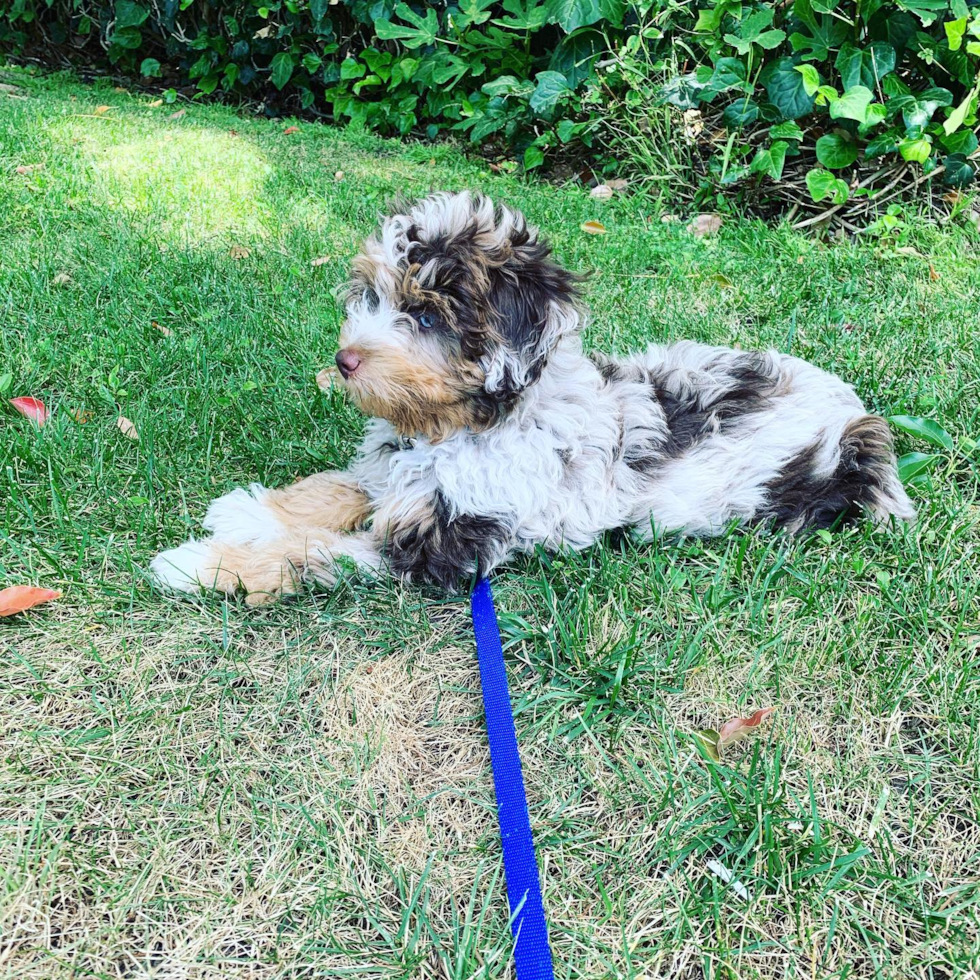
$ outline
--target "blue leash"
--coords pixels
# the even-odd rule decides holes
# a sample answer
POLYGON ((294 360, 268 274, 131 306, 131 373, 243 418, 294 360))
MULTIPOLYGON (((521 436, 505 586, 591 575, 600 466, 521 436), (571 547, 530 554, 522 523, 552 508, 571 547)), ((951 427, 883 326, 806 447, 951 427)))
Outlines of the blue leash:
POLYGON ((471 610, 480 669, 482 690, 490 749, 512 931, 515 941, 514 955, 517 980, 554 980, 553 968, 521 766, 498 624, 490 584, 486 578, 480 578, 471 596, 471 610))

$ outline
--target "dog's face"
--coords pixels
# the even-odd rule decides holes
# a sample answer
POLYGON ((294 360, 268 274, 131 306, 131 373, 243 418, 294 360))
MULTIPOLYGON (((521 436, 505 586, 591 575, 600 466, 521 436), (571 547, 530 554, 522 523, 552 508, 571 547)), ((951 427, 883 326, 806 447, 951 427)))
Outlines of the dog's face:
POLYGON ((578 330, 578 317, 574 307, 574 278, 550 260, 550 248, 528 229, 521 215, 506 208, 494 209, 491 200, 464 194, 437 194, 384 219, 380 234, 369 239, 355 261, 336 363, 346 388, 365 413, 388 419, 403 434, 441 439, 462 428, 484 429, 503 415, 525 389, 538 379, 549 355, 562 336, 578 330))

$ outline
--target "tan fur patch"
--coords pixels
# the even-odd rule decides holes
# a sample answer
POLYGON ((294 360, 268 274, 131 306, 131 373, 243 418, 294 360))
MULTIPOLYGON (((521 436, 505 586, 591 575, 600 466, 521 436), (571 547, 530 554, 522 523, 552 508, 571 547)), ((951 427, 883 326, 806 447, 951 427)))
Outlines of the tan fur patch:
POLYGON ((290 530, 321 528, 333 531, 352 531, 365 523, 371 511, 371 502, 365 493, 345 474, 328 472, 312 475, 292 486, 271 492, 263 500, 275 513, 278 520, 290 530))
POLYGON ((423 435, 434 441, 440 441, 452 433, 466 427, 476 430, 484 428, 491 422, 481 412, 479 404, 473 401, 473 396, 481 391, 482 373, 476 365, 453 362, 438 363, 434 358, 424 360, 411 358, 403 352, 388 348, 372 350, 357 348, 364 359, 357 373, 343 383, 360 408, 368 415, 381 417, 390 421, 401 434, 408 436, 423 435))

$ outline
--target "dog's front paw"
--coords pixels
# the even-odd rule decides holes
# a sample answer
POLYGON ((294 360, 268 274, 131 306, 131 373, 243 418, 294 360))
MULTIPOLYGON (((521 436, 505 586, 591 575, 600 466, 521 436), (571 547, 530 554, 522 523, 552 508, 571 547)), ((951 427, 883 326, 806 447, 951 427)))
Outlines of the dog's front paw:
POLYGON ((206 587, 210 586, 214 578, 213 562, 211 558, 211 547, 208 541, 191 539, 178 547, 162 552, 153 559, 150 565, 150 571, 157 583, 168 590, 186 593, 195 593, 206 587))
POLYGON ((209 507, 202 526, 212 533, 217 541, 233 544, 250 544, 270 542, 283 534, 282 525, 266 500, 269 491, 258 483, 252 483, 248 489, 238 488, 213 501, 209 507))

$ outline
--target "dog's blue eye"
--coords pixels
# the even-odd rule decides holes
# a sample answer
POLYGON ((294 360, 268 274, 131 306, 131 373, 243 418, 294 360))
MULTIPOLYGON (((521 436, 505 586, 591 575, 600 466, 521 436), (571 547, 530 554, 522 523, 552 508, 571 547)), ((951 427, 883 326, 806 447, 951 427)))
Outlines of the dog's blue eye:
POLYGON ((428 313, 420 313, 417 318, 418 323, 421 329, 426 331, 434 329, 436 325, 435 317, 428 313))

